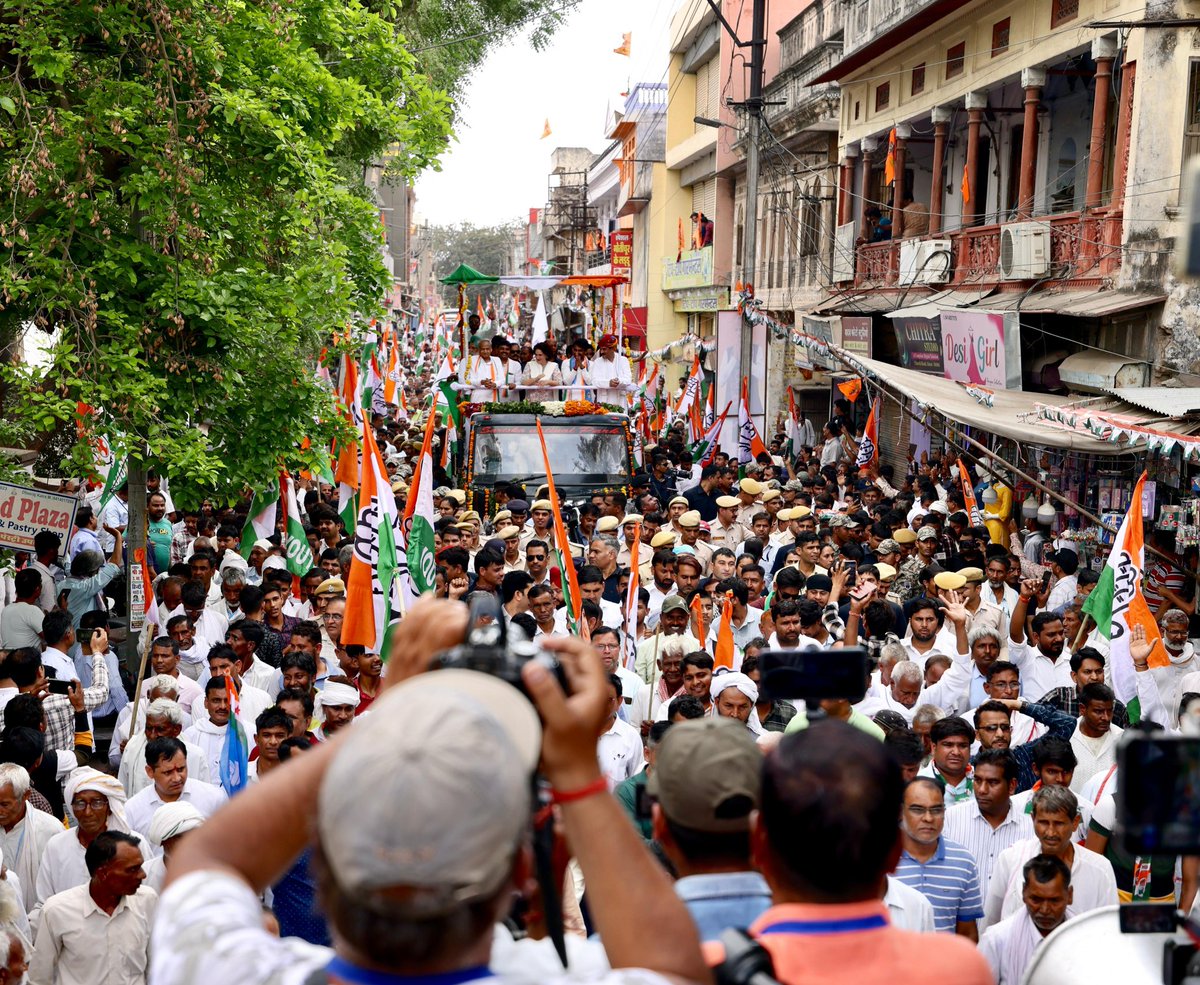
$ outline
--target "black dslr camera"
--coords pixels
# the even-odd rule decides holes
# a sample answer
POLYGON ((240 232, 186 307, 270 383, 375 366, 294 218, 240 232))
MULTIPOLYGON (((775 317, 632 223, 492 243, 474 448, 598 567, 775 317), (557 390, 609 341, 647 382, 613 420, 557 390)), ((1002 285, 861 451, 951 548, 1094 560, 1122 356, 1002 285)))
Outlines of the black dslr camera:
POLYGON ((555 676, 565 693, 571 693, 560 661, 527 639, 523 631, 516 627, 509 627, 499 603, 493 595, 475 598, 470 605, 467 636, 464 642, 445 651, 435 657, 433 668, 469 670, 486 674, 508 682, 528 697, 521 674, 522 668, 531 661, 540 663, 555 676))

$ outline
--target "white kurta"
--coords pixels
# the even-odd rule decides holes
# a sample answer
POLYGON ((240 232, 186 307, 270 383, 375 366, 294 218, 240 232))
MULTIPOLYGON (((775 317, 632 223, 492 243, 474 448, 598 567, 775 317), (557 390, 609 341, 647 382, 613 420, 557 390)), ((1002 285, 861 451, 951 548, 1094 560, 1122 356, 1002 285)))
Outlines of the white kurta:
MULTIPOLYGON (((121 755, 118 778, 125 790, 128 797, 132 797, 152 783, 146 772, 145 752, 146 740, 144 732, 133 737, 127 744, 121 755)), ((184 742, 187 753, 187 764, 189 779, 195 779, 209 784, 212 780, 204 751, 194 744, 184 742)))
MULTIPOLYGON (((39 911, 51 897, 68 889, 88 883, 90 877, 85 864, 85 850, 78 840, 78 829, 62 830, 46 846, 36 883, 37 889, 37 907, 39 911)), ((150 857, 149 845, 142 844, 143 857, 150 857)), ((31 921, 36 925, 36 916, 31 912, 31 921)), ((143 840, 136 832, 131 832, 133 836, 143 840)))
POLYGON ((48 900, 37 933, 29 974, 30 985, 145 985, 149 964, 149 946, 154 912, 158 897, 154 890, 143 886, 132 896, 123 898, 110 916, 100 909, 92 898, 86 885, 81 885, 48 900))
POLYGON ((627 392, 624 388, 633 381, 629 361, 626 357, 614 354, 612 360, 606 360, 598 356, 590 362, 585 374, 588 384, 595 389, 597 401, 626 406, 627 392), (614 379, 618 381, 619 387, 612 387, 610 382, 614 379))
POLYGON ((34 809, 27 804, 25 817, 9 831, 0 830, 0 846, 5 866, 19 878, 21 887, 21 898, 24 909, 27 913, 34 908, 37 902, 37 882, 39 869, 47 846, 54 837, 65 832, 63 823, 46 812, 34 809))
POLYGON ((997 985, 1019 985, 1034 951, 1044 938, 1033 923, 1026 908, 1022 906, 1020 911, 984 931, 979 943, 979 951, 987 961, 995 976, 997 985))
MULTIPOLYGON (((126 815, 129 826, 148 840, 148 833, 155 811, 165 803, 152 784, 126 802, 126 815)), ((208 783, 200 782, 189 777, 179 799, 192 805, 207 819, 229 799, 223 789, 208 783)), ((149 847, 156 855, 161 853, 161 848, 149 847)))
MULTIPOLYGON (((1025 908, 1022 899, 1023 881, 1022 866, 1041 852, 1039 840, 1035 837, 1022 840, 1001 853, 994 867, 985 906, 985 926, 991 926, 1025 908)), ((1067 918, 1101 907, 1118 903, 1117 887, 1111 863, 1102 855, 1076 845, 1071 870, 1073 901, 1067 910, 1067 918)))
POLYGON ((494 355, 486 359, 476 355, 467 358, 461 365, 461 381, 470 388, 468 399, 472 402, 486 403, 497 399, 499 390, 494 390, 480 385, 485 381, 494 382, 499 389, 506 381, 504 368, 494 355))

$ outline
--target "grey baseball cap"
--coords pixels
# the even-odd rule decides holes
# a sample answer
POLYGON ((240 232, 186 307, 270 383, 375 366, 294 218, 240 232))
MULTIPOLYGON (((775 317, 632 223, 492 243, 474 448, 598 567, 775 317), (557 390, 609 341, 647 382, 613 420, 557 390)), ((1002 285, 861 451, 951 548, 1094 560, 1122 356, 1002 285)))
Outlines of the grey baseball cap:
POLYGON ((416 889, 410 901, 414 916, 438 916, 496 893, 511 870, 515 852, 530 821, 532 775, 540 754, 541 728, 534 706, 511 685, 481 672, 442 670, 420 675, 388 691, 353 726, 322 781, 318 804, 318 832, 325 855, 341 889, 349 894, 397 886, 416 889))

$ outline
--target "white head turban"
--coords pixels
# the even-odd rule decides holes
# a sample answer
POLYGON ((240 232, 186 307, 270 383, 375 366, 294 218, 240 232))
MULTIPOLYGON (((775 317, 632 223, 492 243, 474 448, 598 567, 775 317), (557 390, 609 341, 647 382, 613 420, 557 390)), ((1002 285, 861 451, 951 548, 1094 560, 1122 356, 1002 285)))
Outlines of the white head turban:
POLYGON ((318 720, 323 723, 325 718, 324 709, 331 706, 358 706, 361 697, 357 688, 334 681, 326 681, 323 690, 319 691, 315 700, 315 714, 318 720))
POLYGON ((69 809, 71 804, 79 793, 88 791, 100 793, 108 799, 110 815, 107 824, 107 830, 129 833, 129 829, 125 816, 126 791, 117 778, 101 772, 91 767, 79 767, 68 776, 65 787, 65 800, 69 809))
POLYGON ((191 804, 184 800, 164 804, 155 810, 147 834, 151 842, 157 846, 161 846, 163 842, 199 827, 205 820, 204 816, 191 804))
POLYGON ((749 698, 752 704, 750 717, 746 724, 754 735, 760 735, 763 731, 755 706, 759 697, 758 687, 747 675, 736 672, 727 672, 715 675, 712 679, 710 686, 710 695, 713 705, 713 714, 716 715, 716 707, 719 696, 726 688, 734 687, 749 698))

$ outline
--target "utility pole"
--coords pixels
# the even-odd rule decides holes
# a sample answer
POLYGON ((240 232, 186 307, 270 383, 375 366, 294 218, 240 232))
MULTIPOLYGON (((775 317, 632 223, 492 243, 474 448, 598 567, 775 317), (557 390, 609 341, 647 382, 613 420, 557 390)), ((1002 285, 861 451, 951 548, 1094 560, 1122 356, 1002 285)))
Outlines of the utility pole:
MULTIPOLYGON (((748 44, 751 48, 749 90, 745 105, 747 119, 746 160, 742 271, 746 293, 753 298, 756 279, 757 245, 757 203, 759 179, 759 147, 762 106, 763 68, 765 44, 766 0, 753 0, 752 19, 752 36, 748 44)), ((752 327, 744 315, 740 341, 739 378, 749 381, 752 376, 752 327)), ((751 389, 748 381, 748 399, 751 389)), ((754 406, 751 399, 749 411, 754 406)), ((762 384, 765 388, 765 375, 762 384)))
MULTIPOLYGON (((737 48, 750 48, 750 74, 747 98, 741 105, 747 115, 745 194, 745 213, 743 229, 742 278, 748 297, 753 298, 756 275, 757 205, 759 178, 759 150, 761 115, 764 104, 763 97, 764 56, 766 43, 766 0, 752 0, 752 37, 746 41, 739 39, 734 29, 725 18, 718 3, 713 0, 706 1, 737 48)), ((739 360, 739 390, 741 378, 749 381, 752 374, 752 326, 744 317, 740 341, 739 360)), ((765 407, 764 403, 764 431, 765 427, 765 407)))

